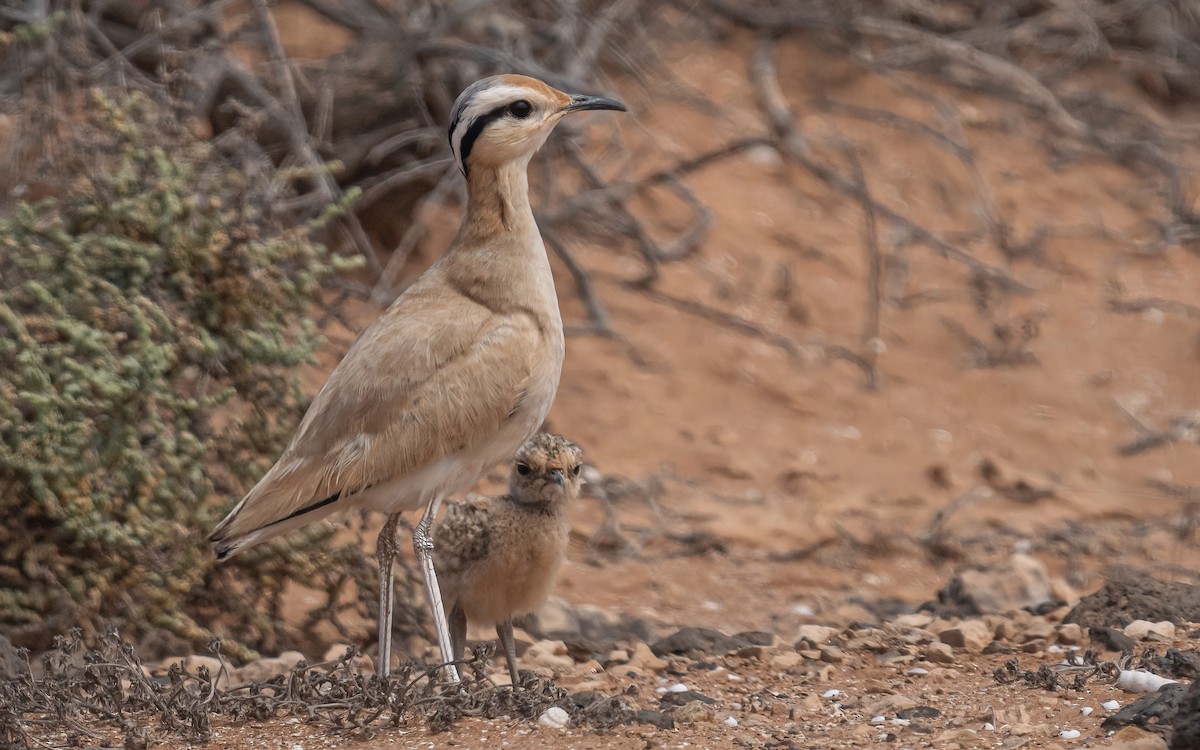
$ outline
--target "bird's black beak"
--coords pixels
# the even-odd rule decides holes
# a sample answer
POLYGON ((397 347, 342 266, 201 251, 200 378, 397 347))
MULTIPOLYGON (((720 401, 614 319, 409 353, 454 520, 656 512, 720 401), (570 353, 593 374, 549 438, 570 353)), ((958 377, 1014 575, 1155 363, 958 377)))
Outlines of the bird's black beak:
POLYGON ((559 469, 551 469, 548 473, 548 478, 560 486, 564 486, 565 478, 563 471, 559 469))
POLYGON ((564 112, 569 112, 589 110, 604 110, 627 111, 626 107, 618 101, 608 98, 595 96, 581 95, 573 95, 571 103, 562 110, 564 112))

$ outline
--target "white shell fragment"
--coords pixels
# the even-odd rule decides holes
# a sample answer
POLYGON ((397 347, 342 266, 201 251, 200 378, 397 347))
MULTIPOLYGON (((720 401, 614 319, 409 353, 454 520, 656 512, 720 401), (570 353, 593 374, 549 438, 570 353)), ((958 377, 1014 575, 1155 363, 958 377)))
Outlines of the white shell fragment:
POLYGON ((538 719, 538 723, 547 727, 561 730, 566 728, 569 721, 569 715, 565 710, 557 706, 552 706, 544 711, 538 719))

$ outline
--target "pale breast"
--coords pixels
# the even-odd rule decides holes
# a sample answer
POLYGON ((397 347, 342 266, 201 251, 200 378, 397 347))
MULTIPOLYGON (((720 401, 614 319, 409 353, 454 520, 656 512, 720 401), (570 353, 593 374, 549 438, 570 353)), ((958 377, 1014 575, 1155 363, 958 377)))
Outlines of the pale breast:
POLYGON ((491 531, 488 555, 461 576, 458 600, 463 606, 469 623, 492 624, 537 610, 550 594, 566 551, 568 532, 567 522, 559 515, 518 514, 502 514, 491 531))

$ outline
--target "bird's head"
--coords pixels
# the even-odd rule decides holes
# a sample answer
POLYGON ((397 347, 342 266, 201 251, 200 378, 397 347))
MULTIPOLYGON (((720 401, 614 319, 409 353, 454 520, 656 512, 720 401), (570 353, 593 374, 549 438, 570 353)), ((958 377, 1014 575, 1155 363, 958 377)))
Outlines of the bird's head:
POLYGON ((517 503, 527 506, 551 506, 566 501, 572 501, 578 496, 581 480, 582 452, 578 446, 561 436, 549 433, 540 433, 525 443, 517 453, 510 479, 510 494, 517 503))
POLYGON ((625 107, 615 100, 594 96, 568 94, 557 90, 536 79, 519 75, 509 74, 490 77, 474 82, 460 94, 453 107, 449 132, 450 147, 460 169, 466 176, 472 167, 496 168, 505 164, 526 162, 544 142, 560 119, 567 113, 588 110, 610 110, 625 111, 625 107))

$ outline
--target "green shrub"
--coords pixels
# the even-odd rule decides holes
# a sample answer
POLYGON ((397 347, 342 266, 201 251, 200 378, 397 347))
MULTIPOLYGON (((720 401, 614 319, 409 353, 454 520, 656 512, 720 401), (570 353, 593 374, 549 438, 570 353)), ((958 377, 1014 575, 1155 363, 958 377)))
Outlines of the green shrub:
MULTIPOLYGON (((332 206, 320 220, 294 228, 274 210, 281 188, 273 169, 193 136, 168 107, 136 94, 106 95, 93 91, 75 114, 66 150, 71 182, 53 198, 16 206, 0 223, 0 629, 17 642, 40 647, 72 625, 93 631, 116 622, 130 635, 163 628, 197 645, 210 636, 196 612, 215 606, 204 583, 229 573, 214 574, 206 532, 278 453, 307 405, 293 370, 312 356, 317 340, 308 316, 322 283, 339 262, 309 235, 344 206, 332 206)), ((280 624, 250 603, 220 607, 230 630, 260 644, 280 624)), ((255 587, 280 571, 243 568, 255 587)))

